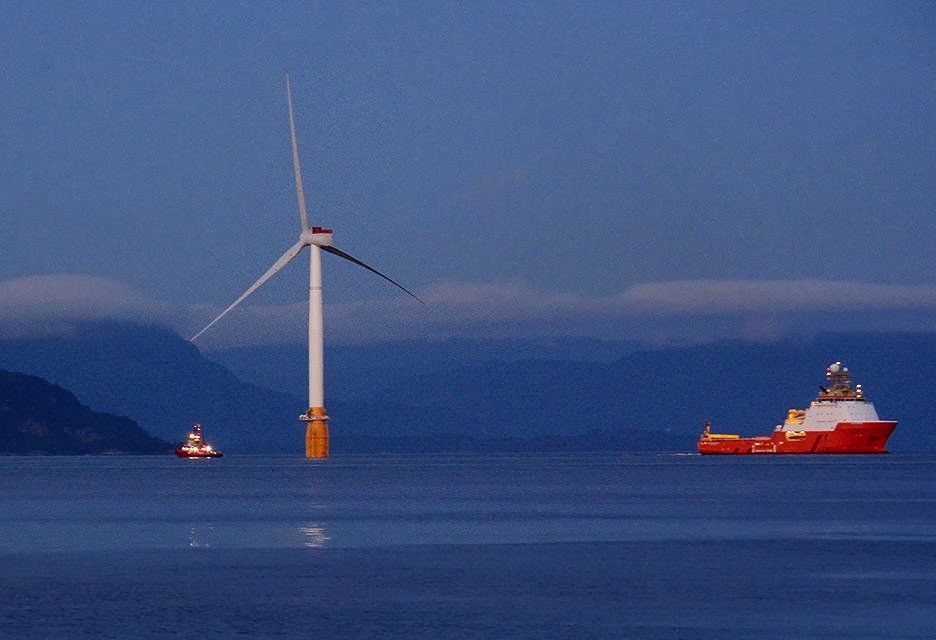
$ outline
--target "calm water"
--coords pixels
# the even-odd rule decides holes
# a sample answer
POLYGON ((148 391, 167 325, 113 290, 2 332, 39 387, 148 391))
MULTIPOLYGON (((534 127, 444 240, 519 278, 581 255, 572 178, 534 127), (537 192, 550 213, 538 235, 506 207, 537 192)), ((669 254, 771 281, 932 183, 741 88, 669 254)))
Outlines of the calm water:
POLYGON ((230 457, 217 460, 182 460, 160 457, 0 458, 0 638, 936 638, 936 457, 901 455, 773 458, 630 455, 571 455, 567 456, 341 457, 319 462, 293 457, 230 457))

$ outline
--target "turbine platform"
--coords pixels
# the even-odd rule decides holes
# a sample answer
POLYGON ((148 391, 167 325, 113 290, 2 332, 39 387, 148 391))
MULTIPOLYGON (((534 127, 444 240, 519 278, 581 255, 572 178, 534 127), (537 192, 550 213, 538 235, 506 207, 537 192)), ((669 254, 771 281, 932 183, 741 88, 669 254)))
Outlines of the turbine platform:
POLYGON ((306 413, 299 416, 299 420, 307 424, 306 430, 305 447, 306 458, 316 459, 329 458, 329 436, 327 422, 329 418, 326 413, 324 407, 310 407, 306 413))

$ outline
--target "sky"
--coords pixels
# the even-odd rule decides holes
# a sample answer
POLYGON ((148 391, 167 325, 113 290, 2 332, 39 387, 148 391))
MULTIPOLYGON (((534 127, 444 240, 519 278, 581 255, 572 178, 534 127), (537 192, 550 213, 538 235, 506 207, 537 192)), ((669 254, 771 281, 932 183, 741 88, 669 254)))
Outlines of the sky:
MULTIPOLYGON (((355 265, 324 256, 327 340, 360 341, 406 338, 567 335, 644 339, 667 343, 735 337, 758 340, 833 328, 936 330, 936 9, 931 2, 276 2, 3 2, 0 46, 0 337, 74 318, 114 317, 166 323, 188 336, 226 306, 298 239, 283 73, 290 72, 310 219, 335 230, 335 245, 381 270, 426 300, 422 306, 355 265)), ((204 337, 204 348, 303 340, 307 266, 298 259, 204 337)))

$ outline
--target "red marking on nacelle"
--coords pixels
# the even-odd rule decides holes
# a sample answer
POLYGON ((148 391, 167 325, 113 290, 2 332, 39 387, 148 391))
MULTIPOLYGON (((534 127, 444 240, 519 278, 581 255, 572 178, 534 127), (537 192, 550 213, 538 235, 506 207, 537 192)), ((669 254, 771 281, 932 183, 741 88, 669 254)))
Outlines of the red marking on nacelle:
POLYGON ((322 227, 314 226, 311 230, 312 233, 317 234, 322 233, 333 234, 333 230, 331 229, 327 229, 322 227))

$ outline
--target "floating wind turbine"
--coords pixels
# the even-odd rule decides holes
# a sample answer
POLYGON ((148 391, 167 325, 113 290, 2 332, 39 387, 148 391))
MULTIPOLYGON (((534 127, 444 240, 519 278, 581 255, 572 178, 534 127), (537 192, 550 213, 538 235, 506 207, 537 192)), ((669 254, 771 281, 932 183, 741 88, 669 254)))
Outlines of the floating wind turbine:
POLYGON ((306 438, 306 458, 328 458, 328 441, 327 416, 324 406, 323 302, 322 296, 321 250, 352 262, 383 278, 422 303, 416 295, 384 274, 349 254, 333 246, 333 230, 315 226, 309 227, 296 136, 290 82, 287 73, 286 84, 293 166, 301 230, 298 241, 283 253, 269 269, 239 297, 195 336, 191 340, 197 339, 302 252, 305 247, 310 247, 309 311, 308 340, 308 410, 298 418, 307 423, 306 438))

